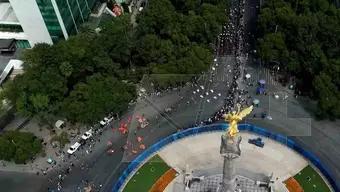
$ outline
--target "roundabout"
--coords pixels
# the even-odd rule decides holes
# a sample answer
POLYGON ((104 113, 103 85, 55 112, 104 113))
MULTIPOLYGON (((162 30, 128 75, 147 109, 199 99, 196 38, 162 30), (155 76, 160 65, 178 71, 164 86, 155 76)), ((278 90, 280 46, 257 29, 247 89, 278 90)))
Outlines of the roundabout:
MULTIPOLYGON (((218 186, 221 182, 223 177, 223 159, 219 151, 221 135, 228 129, 228 124, 217 124, 213 125, 193 128, 182 131, 169 136, 161 140, 150 147, 132 161, 116 183, 111 191, 132 191, 133 186, 146 185, 145 183, 149 182, 148 187, 142 191, 213 191, 220 190, 218 186)), ((282 135, 272 133, 262 128, 248 124, 240 124, 238 127, 243 141, 240 145, 242 152, 239 158, 234 161, 233 165, 235 172, 235 178, 238 183, 236 188, 244 191, 264 191, 271 188, 275 191, 322 191, 337 191, 336 185, 327 168, 320 161, 317 157, 300 147, 291 139, 282 135), (264 144, 263 148, 257 146, 247 141, 258 137, 262 138, 264 144)))

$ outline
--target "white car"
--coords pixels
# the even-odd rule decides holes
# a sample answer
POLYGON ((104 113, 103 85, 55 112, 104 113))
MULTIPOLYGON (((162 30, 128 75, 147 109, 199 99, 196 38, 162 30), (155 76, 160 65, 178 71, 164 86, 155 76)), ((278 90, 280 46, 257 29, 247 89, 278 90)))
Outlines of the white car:
POLYGON ((77 142, 71 146, 67 151, 68 154, 73 154, 81 145, 81 144, 77 142))
POLYGON ((102 121, 99 122, 100 126, 103 127, 107 124, 107 122, 102 120, 102 121))
POLYGON ((85 140, 86 140, 91 137, 92 137, 93 133, 93 130, 91 129, 87 131, 80 137, 85 140))

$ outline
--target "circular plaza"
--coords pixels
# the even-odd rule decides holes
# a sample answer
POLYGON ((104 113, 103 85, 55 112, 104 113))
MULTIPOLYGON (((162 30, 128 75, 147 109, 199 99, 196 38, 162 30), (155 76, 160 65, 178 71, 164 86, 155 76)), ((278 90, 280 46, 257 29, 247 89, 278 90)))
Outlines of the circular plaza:
MULTIPOLYGON (((225 132, 228 126, 227 124, 213 125, 189 129, 172 135, 157 142, 132 161, 117 182, 112 191, 122 191, 126 192, 137 191, 154 192, 158 191, 175 192, 187 191, 196 192, 209 192, 222 191, 219 187, 223 179, 223 158, 220 153, 221 137, 225 132)), ((333 179, 331 178, 327 169, 315 156, 301 148, 290 139, 282 135, 272 133, 262 128, 247 124, 241 124, 239 127, 242 140, 240 144, 241 154, 233 163, 233 167, 237 183, 236 187, 237 191, 255 191, 259 192, 266 191, 299 192, 299 191, 320 192, 336 191, 333 179), (253 142, 259 139, 263 145, 253 142)))

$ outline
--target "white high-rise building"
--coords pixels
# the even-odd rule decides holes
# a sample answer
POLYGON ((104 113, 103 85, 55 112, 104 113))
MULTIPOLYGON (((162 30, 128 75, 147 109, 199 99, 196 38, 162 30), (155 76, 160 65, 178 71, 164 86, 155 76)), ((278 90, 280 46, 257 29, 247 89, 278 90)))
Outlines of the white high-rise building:
POLYGON ((98 0, 0 0, 0 39, 15 39, 23 44, 23 46, 28 44, 32 47, 38 43, 47 43, 52 44, 61 39, 68 39, 69 36, 78 32, 81 24, 87 20, 95 3, 98 0))

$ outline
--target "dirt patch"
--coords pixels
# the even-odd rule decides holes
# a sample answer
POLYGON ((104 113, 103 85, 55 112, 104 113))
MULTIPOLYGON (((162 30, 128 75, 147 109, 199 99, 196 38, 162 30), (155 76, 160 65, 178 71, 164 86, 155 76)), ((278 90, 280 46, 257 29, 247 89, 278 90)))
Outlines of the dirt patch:
POLYGON ((163 192, 168 185, 176 176, 176 172, 177 173, 174 169, 170 169, 160 177, 157 181, 152 187, 149 192, 163 192))
POLYGON ((291 177, 285 181, 284 182, 289 192, 304 192, 304 191, 300 185, 297 180, 296 180, 292 177, 291 177))

